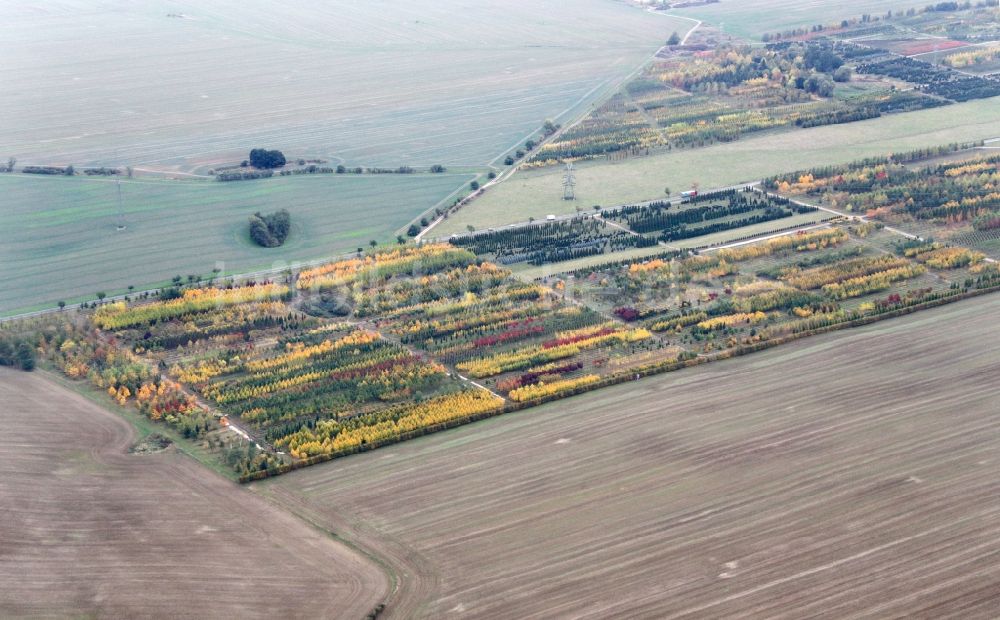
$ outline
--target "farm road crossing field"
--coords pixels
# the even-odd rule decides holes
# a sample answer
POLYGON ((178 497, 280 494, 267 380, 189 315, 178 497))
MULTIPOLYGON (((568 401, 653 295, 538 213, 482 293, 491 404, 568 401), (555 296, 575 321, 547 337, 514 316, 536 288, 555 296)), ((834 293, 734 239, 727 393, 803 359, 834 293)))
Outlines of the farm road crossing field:
POLYGON ((4 516, 0 526, 3 552, 0 556, 0 613, 2 617, 184 618, 363 617, 388 593, 388 581, 377 566, 294 517, 203 468, 196 461, 173 451, 142 456, 125 453, 136 435, 127 422, 45 377, 40 371, 29 374, 0 367, 0 400, 3 404, 3 431, 0 435, 0 499, 4 516))
POLYGON ((455 188, 472 177, 464 175, 318 175, 235 182, 134 180, 121 182, 128 230, 117 232, 117 195, 114 180, 0 174, 0 266, 0 315, 34 307, 53 307, 58 300, 93 299, 97 291, 120 292, 131 284, 139 289, 167 281, 175 275, 209 275, 220 261, 227 273, 247 272, 352 251, 373 239, 383 242, 394 240, 397 228, 450 194, 455 188), (287 207, 292 217, 292 231, 282 248, 267 249, 256 246, 249 238, 247 218, 256 211, 268 212, 287 207))
POLYGON ((257 483, 253 487, 389 558, 406 577, 387 617, 744 617, 749 615, 779 617, 992 617, 1000 574, 1000 502, 995 480, 1000 423, 996 415, 996 365, 1000 334, 994 328, 1000 297, 989 296, 862 328, 807 339, 766 352, 605 389, 257 483))
POLYGON ((695 182, 705 189, 761 179, 767 176, 814 166, 839 163, 934 145, 993 138, 999 134, 1000 98, 992 98, 938 108, 885 116, 871 120, 756 136, 697 149, 686 149, 610 163, 604 162, 582 163, 576 167, 576 201, 563 201, 563 170, 557 167, 520 172, 493 188, 433 229, 433 237, 465 232, 469 224, 479 229, 556 214, 572 213, 577 206, 589 211, 593 205, 612 206, 624 203, 664 198, 664 187, 670 187, 675 196, 695 182))
POLYGON ((0 10, 5 29, 0 48, 4 62, 0 70, 0 109, 11 120, 0 129, 0 157, 15 156, 23 163, 125 164, 188 168, 221 160, 238 162, 252 146, 279 148, 292 157, 317 156, 364 165, 486 164, 551 119, 576 106, 583 110, 605 85, 628 75, 676 30, 685 33, 693 21, 653 14, 607 0, 510 0, 490 4, 447 0, 388 1, 378 0, 275 4, 261 0, 151 1, 122 4, 68 0, 60 3, 8 4, 0 10))

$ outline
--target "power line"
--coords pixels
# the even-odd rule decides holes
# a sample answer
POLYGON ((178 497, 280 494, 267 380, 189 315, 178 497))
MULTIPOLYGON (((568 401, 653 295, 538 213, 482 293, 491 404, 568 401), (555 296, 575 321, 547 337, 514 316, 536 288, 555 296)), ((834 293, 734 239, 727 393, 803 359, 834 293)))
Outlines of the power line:
POLYGON ((563 196, 564 200, 575 200, 575 189, 576 183, 575 172, 572 163, 568 162, 564 170, 563 180, 564 194, 563 196))

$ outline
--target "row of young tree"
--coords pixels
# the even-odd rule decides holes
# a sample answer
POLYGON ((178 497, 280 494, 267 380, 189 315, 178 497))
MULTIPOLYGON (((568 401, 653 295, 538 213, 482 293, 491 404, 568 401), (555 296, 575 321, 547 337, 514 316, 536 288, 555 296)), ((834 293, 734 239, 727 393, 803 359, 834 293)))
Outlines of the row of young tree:
POLYGON ((1000 80, 963 74, 949 68, 931 64, 910 58, 897 57, 892 59, 879 62, 859 64, 856 69, 858 73, 883 75, 916 84, 921 91, 958 102, 962 102, 974 99, 994 97, 1000 95, 1000 80))
POLYGON ((761 212, 754 212, 754 214, 744 218, 724 221, 689 228, 685 223, 665 229, 660 234, 658 239, 665 242, 681 240, 731 230, 784 218, 792 216, 792 212, 776 207, 767 207, 761 212))
POLYGON ((857 159, 845 164, 837 164, 804 169, 764 178, 761 186, 768 190, 777 190, 781 183, 796 179, 808 175, 818 178, 832 177, 846 174, 852 170, 896 163, 903 164, 973 149, 985 145, 982 140, 968 142, 953 142, 947 144, 927 147, 881 156, 873 156, 857 159))
POLYGON ((732 189, 709 193, 686 198, 684 204, 677 208, 665 201, 657 201, 644 206, 632 205, 609 211, 604 216, 622 222, 635 232, 644 234, 677 229, 686 225, 721 219, 753 212, 780 211, 810 212, 816 209, 793 203, 786 199, 759 193, 749 188, 741 190, 732 189))
POLYGON ((991 229, 1000 215, 1000 193, 995 190, 999 178, 1000 155, 945 163, 936 166, 908 167, 887 159, 876 162, 824 167, 802 172, 797 176, 791 175, 766 180, 764 185, 781 191, 831 196, 859 211, 866 211, 874 217, 885 219, 904 214, 910 218, 951 223, 971 222, 977 230, 991 229))
POLYGON ((504 264, 527 262, 538 265, 638 247, 649 247, 656 244, 655 240, 613 229, 598 218, 578 217, 567 220, 541 223, 509 229, 483 232, 451 239, 451 243, 468 249, 480 256, 488 256, 504 264))
MULTIPOLYGON (((56 176, 74 176, 78 173, 73 165, 61 166, 51 166, 29 165, 21 167, 21 172, 25 174, 32 174, 56 176)), ((112 176, 125 174, 131 179, 133 175, 133 168, 129 165, 123 169, 107 167, 89 167, 82 170, 83 174, 90 176, 112 176)), ((13 173, 16 169, 17 159, 11 156, 7 161, 6 165, 0 165, 0 173, 13 173)))

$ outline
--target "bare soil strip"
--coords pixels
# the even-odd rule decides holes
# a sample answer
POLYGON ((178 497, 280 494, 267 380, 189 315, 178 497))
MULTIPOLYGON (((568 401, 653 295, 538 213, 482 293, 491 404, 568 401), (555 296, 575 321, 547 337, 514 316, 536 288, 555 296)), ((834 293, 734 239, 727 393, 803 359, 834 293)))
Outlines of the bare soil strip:
POLYGON ((127 450, 136 437, 128 423, 51 381, 40 372, 28 374, 0 368, 0 585, 0 617, 205 618, 364 617, 390 591, 386 574, 375 564, 279 508, 212 473, 172 449, 152 455, 129 455, 127 450))

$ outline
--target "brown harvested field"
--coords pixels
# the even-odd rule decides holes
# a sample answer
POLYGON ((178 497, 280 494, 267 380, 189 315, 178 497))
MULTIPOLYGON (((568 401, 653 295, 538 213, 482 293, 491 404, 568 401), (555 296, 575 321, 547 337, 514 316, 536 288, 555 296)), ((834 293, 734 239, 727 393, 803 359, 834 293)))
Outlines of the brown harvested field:
POLYGON ((389 617, 551 618, 800 617, 995 617, 1000 588, 1000 335, 995 328, 1000 295, 957 303, 904 318, 806 340, 753 355, 611 388, 301 471, 254 485, 258 492, 287 501, 292 508, 384 555, 402 575, 400 594, 387 607, 389 617))
POLYGON ((37 373, 27 374, 0 368, 0 541, 0 617, 198 618, 363 617, 388 592, 387 578, 375 564, 290 515, 174 451, 144 456, 126 454, 134 433, 128 423, 37 373))

